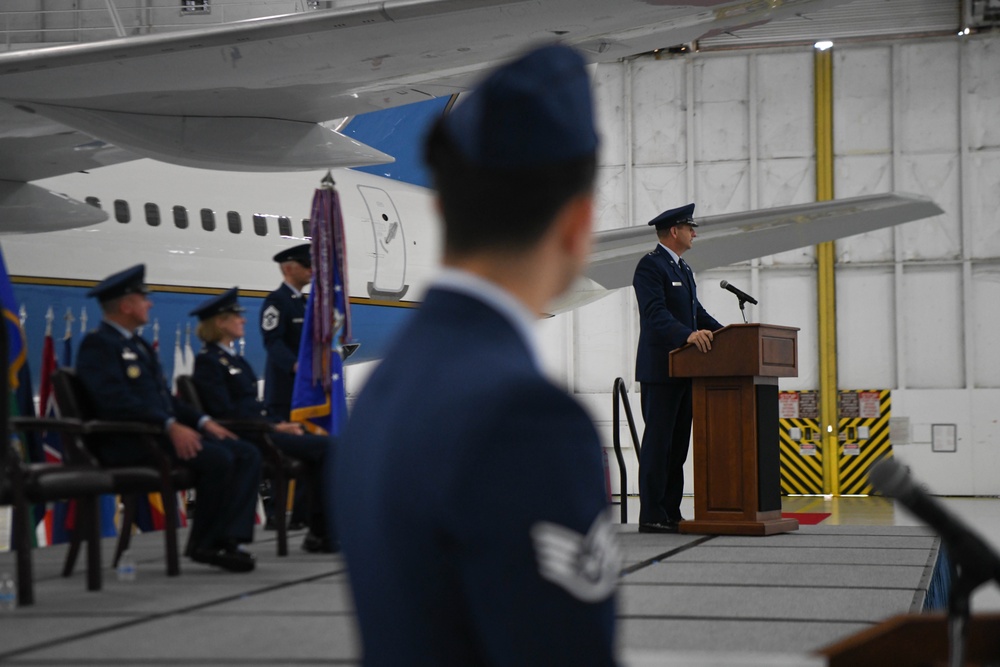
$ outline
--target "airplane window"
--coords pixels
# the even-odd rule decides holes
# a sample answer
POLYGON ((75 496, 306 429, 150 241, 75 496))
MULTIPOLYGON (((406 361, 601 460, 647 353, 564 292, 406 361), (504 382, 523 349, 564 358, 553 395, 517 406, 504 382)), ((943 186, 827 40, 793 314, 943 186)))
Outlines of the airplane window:
POLYGON ((230 232, 234 234, 240 234, 242 230, 242 225, 239 213, 234 211, 229 211, 227 214, 228 227, 230 232))
POLYGON ((278 218, 279 232, 280 236, 292 236, 291 222, 288 217, 282 216, 278 218))
POLYGON ((102 208, 101 203, 99 198, 93 196, 89 196, 85 198, 85 202, 90 205, 96 208, 100 209, 102 208))
POLYGON ((173 207, 173 213, 175 226, 180 229, 184 229, 188 228, 189 223, 187 211, 185 207, 177 205, 173 207))
POLYGON ((115 218, 118 223, 126 223, 130 222, 130 210, 127 202, 119 199, 114 201, 115 218))
POLYGON ((216 226, 214 211, 210 209, 204 208, 200 211, 202 226, 203 229, 210 232, 215 230, 216 226))
POLYGON ((267 236, 267 223, 266 219, 263 215, 255 214, 253 216, 254 233, 259 236, 267 236))
POLYGON ((144 206, 145 216, 147 224, 151 226, 160 226, 160 213, 158 205, 154 203, 146 203, 144 206))
POLYGON ((302 222, 303 236, 306 238, 311 238, 311 234, 310 219, 303 219, 302 222))

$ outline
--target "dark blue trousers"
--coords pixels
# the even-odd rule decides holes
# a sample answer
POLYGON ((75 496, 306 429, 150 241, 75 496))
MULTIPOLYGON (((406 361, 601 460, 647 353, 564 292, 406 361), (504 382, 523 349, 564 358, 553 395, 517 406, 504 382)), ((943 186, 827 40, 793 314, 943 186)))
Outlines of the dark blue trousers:
POLYGON ((641 405, 645 426, 642 439, 639 465, 640 523, 661 523, 681 520, 680 505, 684 487, 683 467, 688 454, 692 422, 692 397, 690 380, 679 380, 661 384, 641 383, 641 405))
MULTIPOLYGON (((190 469, 195 473, 196 507, 188 542, 188 553, 195 548, 216 549, 231 543, 252 543, 258 487, 260 478, 261 458, 257 447, 245 441, 232 439, 216 439, 209 436, 202 436, 202 449, 194 459, 182 461, 176 457, 173 446, 167 440, 163 445, 173 461, 190 469)), ((141 447, 115 444, 101 449, 101 460, 110 465, 151 464, 141 447)))
POLYGON ((307 434, 299 435, 274 432, 270 437, 278 449, 289 456, 300 460, 303 465, 303 475, 296 485, 296 505, 304 501, 305 509, 302 515, 311 531, 318 536, 325 536, 327 532, 327 523, 324 510, 323 489, 324 464, 328 456, 332 457, 332 440, 327 436, 307 434))

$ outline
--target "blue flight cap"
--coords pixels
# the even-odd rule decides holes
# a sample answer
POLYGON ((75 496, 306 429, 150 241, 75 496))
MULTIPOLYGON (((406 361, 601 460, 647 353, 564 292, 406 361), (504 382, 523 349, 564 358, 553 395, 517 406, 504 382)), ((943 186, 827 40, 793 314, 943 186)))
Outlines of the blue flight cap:
POLYGON ((225 313, 241 313, 246 309, 239 305, 237 298, 237 287, 232 288, 201 303, 189 313, 192 316, 197 316, 200 322, 220 314, 225 313))
POLYGON ((291 261, 295 261, 308 268, 311 268, 311 243, 305 243, 280 251, 272 257, 274 261, 280 263, 291 261))
POLYGON ((444 131, 464 158, 474 165, 497 169, 533 168, 559 163, 593 154, 597 151, 598 140, 595 128, 590 84, 583 57, 571 48, 559 45, 550 45, 536 49, 501 67, 488 76, 442 120, 444 131))
POLYGON ((653 226, 658 230, 663 230, 679 224, 687 224, 693 227, 699 226, 693 219, 693 213, 696 205, 692 203, 687 205, 665 211, 649 222, 648 225, 653 226))
POLYGON ((149 290, 144 282, 145 264, 138 264, 108 277, 90 289, 87 294, 88 297, 96 297, 102 303, 133 293, 148 294, 149 290))

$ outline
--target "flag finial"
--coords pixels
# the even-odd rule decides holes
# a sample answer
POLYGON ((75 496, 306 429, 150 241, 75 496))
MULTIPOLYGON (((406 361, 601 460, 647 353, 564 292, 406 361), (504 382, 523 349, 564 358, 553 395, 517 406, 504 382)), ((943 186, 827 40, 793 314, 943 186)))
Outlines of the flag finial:
POLYGON ((332 171, 328 170, 327 174, 321 179, 321 187, 325 189, 331 190, 335 187, 335 182, 332 175, 332 171))

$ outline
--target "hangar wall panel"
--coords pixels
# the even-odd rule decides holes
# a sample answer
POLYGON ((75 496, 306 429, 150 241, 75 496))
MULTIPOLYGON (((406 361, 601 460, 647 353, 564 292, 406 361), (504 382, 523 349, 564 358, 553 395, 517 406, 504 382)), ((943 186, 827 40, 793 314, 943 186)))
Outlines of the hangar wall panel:
MULTIPOLYGON (((644 225, 664 210, 673 207, 672 203, 678 206, 689 201, 687 194, 688 190, 688 168, 684 165, 641 165, 636 164, 633 169, 634 189, 633 224, 644 225)), ((654 232, 650 233, 650 250, 658 244, 654 232)))
MULTIPOLYGON (((973 330, 974 357, 977 361, 974 367, 973 386, 979 388, 1000 387, 1000 319, 1000 265, 995 264, 979 265, 972 270, 973 296, 972 310, 975 315, 973 330)), ((1000 403, 994 406, 995 412, 1000 412, 1000 403)), ((1000 439, 995 441, 1000 450, 1000 439)))
POLYGON ((815 155, 813 114, 814 106, 813 95, 802 94, 813 89, 813 61, 811 49, 792 52, 763 54, 751 58, 756 81, 757 138, 760 158, 802 158, 811 157, 815 155))
POLYGON ((835 76, 833 81, 836 103, 834 107, 834 150, 837 155, 851 155, 892 154, 892 89, 891 48, 887 46, 861 48, 837 49, 833 55, 835 76))
POLYGON ((933 218, 908 223, 902 237, 902 251, 904 260, 958 259, 962 254, 960 187, 960 160, 957 150, 953 153, 905 154, 900 157, 895 189, 902 192, 918 193, 932 198, 946 213, 933 218))
MULTIPOLYGON (((969 251, 973 259, 995 259, 1000 256, 1000 148, 991 147, 981 149, 969 157, 969 172, 965 181, 968 194, 968 202, 967 215, 970 228, 969 251)), ((997 120, 1000 120, 1000 94, 997 95, 997 120)))
POLYGON ((905 271, 903 288, 904 324, 901 341, 905 347, 905 359, 907 386, 913 388, 960 388, 965 386, 964 368, 963 309, 960 296, 962 276, 960 266, 930 266, 909 268, 905 271))
POLYGON ((685 60, 667 60, 641 59, 632 64, 632 114, 634 145, 634 159, 636 164, 671 164, 686 163, 686 124, 686 70, 690 67, 685 60))
MULTIPOLYGON (((880 154, 872 154, 842 155, 835 157, 835 183, 836 197, 843 198, 892 192, 892 157, 890 153, 880 154)), ((858 235, 836 241, 836 256, 838 264, 865 262, 893 263, 895 252, 894 229, 885 229, 858 235)))
POLYGON ((694 160, 699 163, 741 160, 746 160, 749 152, 749 139, 748 116, 749 110, 748 87, 748 55, 694 59, 694 109, 695 113, 694 160))
POLYGON ((891 266, 857 268, 841 268, 836 274, 838 385, 840 389, 863 389, 871 387, 894 387, 896 375, 895 363, 894 272, 891 266))
POLYGON ((974 150, 990 147, 1000 147, 1000 125, 997 121, 1000 110, 1000 79, 997 75, 997 66, 1000 61, 1000 39, 978 39, 968 42, 966 49, 964 98, 967 102, 967 122, 966 135, 970 148, 974 150))

